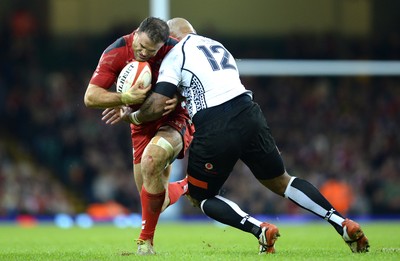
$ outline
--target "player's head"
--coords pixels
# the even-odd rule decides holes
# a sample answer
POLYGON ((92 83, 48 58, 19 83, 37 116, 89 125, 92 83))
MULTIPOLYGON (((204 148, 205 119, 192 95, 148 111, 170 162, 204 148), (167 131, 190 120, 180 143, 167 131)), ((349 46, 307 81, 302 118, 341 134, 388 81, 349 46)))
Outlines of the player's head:
POLYGON ((166 22, 158 18, 153 17, 149 17, 142 21, 135 33, 133 44, 134 57, 138 61, 146 61, 156 55, 158 51, 164 44, 168 40, 169 34, 169 28, 166 22))
POLYGON ((196 33, 195 29, 193 27, 186 19, 177 17, 178 18, 173 18, 167 21, 167 23, 169 27, 170 35, 175 38, 177 38, 179 40, 183 39, 186 35, 192 33, 196 33))

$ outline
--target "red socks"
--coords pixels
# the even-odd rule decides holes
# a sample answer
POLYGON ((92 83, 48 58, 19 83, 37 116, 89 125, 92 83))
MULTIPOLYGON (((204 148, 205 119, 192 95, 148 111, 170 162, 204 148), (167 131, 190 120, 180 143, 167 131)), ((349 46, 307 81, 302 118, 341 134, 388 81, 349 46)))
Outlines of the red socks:
MULTIPOLYGON (((157 223, 161 212, 165 197, 166 191, 156 194, 152 194, 147 192, 143 185, 140 195, 141 196, 142 214, 142 229, 140 234, 139 239, 146 240, 150 239, 153 240, 154 235, 157 223)), ((186 178, 180 181, 174 182, 168 184, 168 193, 170 202, 169 205, 171 205, 177 202, 179 198, 187 192, 187 180, 186 178)))
POLYGON ((150 239, 153 240, 155 230, 161 211, 162 206, 165 198, 165 191, 158 194, 151 194, 146 191, 143 186, 141 192, 142 216, 142 229, 140 234, 139 239, 146 240, 150 239))
POLYGON ((178 181, 169 183, 168 186, 168 193, 169 199, 170 201, 169 206, 172 205, 177 202, 179 198, 187 192, 187 180, 185 177, 185 179, 178 181))

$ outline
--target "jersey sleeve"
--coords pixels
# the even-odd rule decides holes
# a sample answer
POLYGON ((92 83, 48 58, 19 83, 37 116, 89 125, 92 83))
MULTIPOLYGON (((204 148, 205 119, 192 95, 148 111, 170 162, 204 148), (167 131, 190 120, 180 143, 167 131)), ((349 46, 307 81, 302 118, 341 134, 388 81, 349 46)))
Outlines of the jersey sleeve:
POLYGON ((91 81, 90 79, 90 84, 93 84, 99 86, 103 88, 108 89, 112 86, 115 81, 117 77, 117 76, 111 69, 107 64, 102 63, 103 57, 102 57, 95 71, 92 76, 91 81))
POLYGON ((125 42, 123 38, 121 38, 107 48, 103 53, 89 83, 99 86, 103 88, 108 89, 115 83, 119 73, 125 65, 125 58, 123 53, 124 49, 120 47, 122 47, 125 42))

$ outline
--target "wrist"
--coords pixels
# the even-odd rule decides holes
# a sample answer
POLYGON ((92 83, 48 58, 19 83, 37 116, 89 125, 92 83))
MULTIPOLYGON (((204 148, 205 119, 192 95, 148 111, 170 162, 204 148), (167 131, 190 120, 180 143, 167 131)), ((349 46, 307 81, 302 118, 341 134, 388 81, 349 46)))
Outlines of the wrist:
POLYGON ((121 94, 121 99, 120 99, 123 104, 125 105, 129 105, 133 103, 132 100, 132 95, 128 92, 124 92, 122 93, 121 94))
POLYGON ((137 114, 138 116, 138 111, 136 111, 134 112, 129 114, 129 116, 130 122, 134 124, 135 125, 140 125, 142 122, 138 119, 137 114))

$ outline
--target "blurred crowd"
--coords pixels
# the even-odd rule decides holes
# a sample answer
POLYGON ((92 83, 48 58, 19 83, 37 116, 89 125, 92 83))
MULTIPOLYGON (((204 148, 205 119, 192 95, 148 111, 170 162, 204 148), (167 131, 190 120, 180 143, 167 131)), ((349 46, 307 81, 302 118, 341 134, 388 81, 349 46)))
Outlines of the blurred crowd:
MULTIPOLYGON (((37 29, 29 14, 17 12, 2 30, 0 37, 0 171, 0 217, 21 214, 49 215, 60 212, 73 214, 84 211, 90 204, 116 202, 133 212, 140 212, 140 203, 133 179, 129 128, 127 124, 108 126, 101 121, 101 110, 87 109, 83 103, 83 94, 103 49, 121 34, 129 33, 133 28, 123 31, 117 29, 106 36, 67 39, 54 39, 37 29)), ((255 93, 255 100, 261 105, 289 172, 293 175, 305 178, 326 192, 332 202, 345 202, 342 211, 352 214, 400 214, 400 76, 393 77, 243 77, 243 83, 255 93), (345 194, 345 199, 336 198, 345 194)), ((260 39, 220 38, 216 35, 211 35, 222 42, 238 58, 305 59, 400 59, 400 38, 397 34, 384 39, 349 39, 336 35, 311 36, 298 34, 284 38, 260 39)), ((257 214, 296 214, 302 212, 298 207, 266 190, 258 183, 244 164, 239 161, 221 193, 237 202, 245 210, 257 214)), ((183 198, 183 214, 196 215, 201 213, 183 198)), ((183 178, 186 164, 181 164, 181 174, 183 178)))

